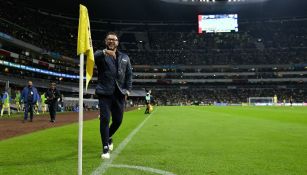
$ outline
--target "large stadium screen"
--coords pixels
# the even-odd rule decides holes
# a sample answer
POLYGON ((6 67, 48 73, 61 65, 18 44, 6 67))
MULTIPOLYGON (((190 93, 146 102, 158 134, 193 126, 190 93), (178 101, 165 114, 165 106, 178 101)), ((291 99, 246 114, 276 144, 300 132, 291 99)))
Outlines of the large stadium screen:
POLYGON ((198 33, 204 33, 202 32, 208 33, 227 32, 238 32, 238 15, 236 14, 220 14, 216 15, 198 15, 198 33))

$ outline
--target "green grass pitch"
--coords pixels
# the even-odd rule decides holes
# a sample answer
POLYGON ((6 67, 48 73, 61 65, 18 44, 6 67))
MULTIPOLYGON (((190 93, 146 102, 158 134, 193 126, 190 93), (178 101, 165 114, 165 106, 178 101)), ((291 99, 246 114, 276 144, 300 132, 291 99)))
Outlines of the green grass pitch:
MULTIPOLYGON (((114 137, 115 148, 136 128, 147 118, 150 117, 114 160, 111 165, 120 165, 141 166, 169 172, 179 175, 307 175, 307 107, 301 107, 181 107, 176 107, 156 107, 154 113, 150 116, 143 114, 144 109, 132 111, 125 113, 123 124, 114 137)), ((78 124, 72 124, 0 141, 0 175, 66 175, 77 174, 77 154, 78 124)), ((83 160, 83 174, 91 174, 104 161, 100 159, 101 145, 99 130, 99 120, 84 121, 83 160)), ((126 175, 153 174, 155 173, 134 169, 108 167, 106 175, 126 175)))

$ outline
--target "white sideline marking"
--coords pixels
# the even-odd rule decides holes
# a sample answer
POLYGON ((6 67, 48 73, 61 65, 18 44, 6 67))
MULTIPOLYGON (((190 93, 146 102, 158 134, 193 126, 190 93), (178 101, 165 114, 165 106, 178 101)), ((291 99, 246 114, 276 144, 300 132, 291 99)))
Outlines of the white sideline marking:
POLYGON ((174 173, 161 170, 148 167, 138 166, 125 165, 115 164, 110 164, 109 167, 118 168, 124 168, 135 169, 143 171, 150 172, 157 174, 168 175, 175 175, 174 173))
POLYGON ((152 115, 157 109, 156 109, 136 128, 121 142, 114 152, 112 152, 110 159, 105 159, 96 170, 91 173, 93 175, 99 175, 103 174, 112 163, 114 159, 118 156, 129 142, 133 137, 141 128, 145 123, 152 115))

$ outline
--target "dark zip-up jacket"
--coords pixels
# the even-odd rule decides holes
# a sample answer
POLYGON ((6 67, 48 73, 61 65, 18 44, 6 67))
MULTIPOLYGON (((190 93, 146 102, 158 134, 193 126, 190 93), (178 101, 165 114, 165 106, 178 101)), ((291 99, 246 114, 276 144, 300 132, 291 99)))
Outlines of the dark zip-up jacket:
POLYGON ((123 95, 127 95, 131 92, 132 86, 132 68, 129 57, 125 54, 121 52, 117 51, 116 56, 117 54, 117 58, 115 60, 113 57, 104 55, 102 50, 97 50, 94 55, 95 59, 95 63, 97 67, 98 71, 98 81, 95 94, 100 95, 112 95, 114 92, 116 87, 119 87, 118 88, 123 95), (115 61, 117 61, 117 65, 116 63, 115 61))
POLYGON ((55 104, 59 101, 58 100, 61 96, 60 91, 55 88, 53 91, 50 87, 46 92, 46 94, 45 94, 47 99, 46 100, 46 104, 53 105, 51 104, 55 104))

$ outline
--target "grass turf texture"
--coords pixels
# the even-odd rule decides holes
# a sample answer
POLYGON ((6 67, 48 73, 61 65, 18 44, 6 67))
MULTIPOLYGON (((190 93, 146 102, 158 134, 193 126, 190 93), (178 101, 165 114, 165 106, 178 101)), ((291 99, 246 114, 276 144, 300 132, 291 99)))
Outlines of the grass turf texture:
MULTIPOLYGON (((113 164, 135 165, 149 167, 184 175, 190 174, 227 175, 231 174, 238 175, 242 174, 277 175, 300 175, 307 174, 307 108, 303 107, 158 107, 151 117, 132 139, 118 157, 114 160, 113 164)), ((77 139, 78 127, 76 123, 58 128, 54 128, 6 140, 0 142, 0 174, 68 174, 77 174, 77 139)), ((89 174, 99 166, 102 161, 100 157, 101 146, 99 132, 99 121, 95 120, 84 122, 83 174, 89 174)), ((114 137, 115 147, 135 128, 145 119, 144 109, 125 113, 123 124, 114 137)), ((133 175, 140 174, 153 174, 146 172, 129 169, 109 168, 105 174, 133 175)))

